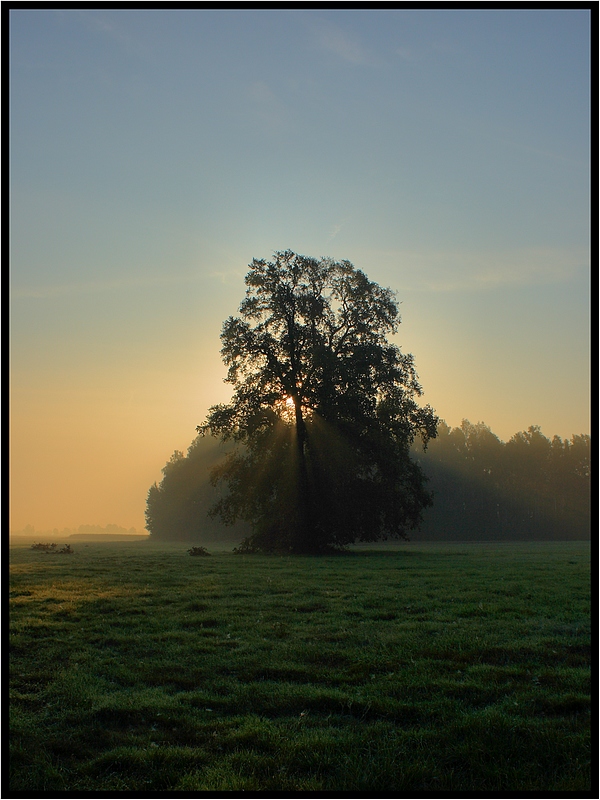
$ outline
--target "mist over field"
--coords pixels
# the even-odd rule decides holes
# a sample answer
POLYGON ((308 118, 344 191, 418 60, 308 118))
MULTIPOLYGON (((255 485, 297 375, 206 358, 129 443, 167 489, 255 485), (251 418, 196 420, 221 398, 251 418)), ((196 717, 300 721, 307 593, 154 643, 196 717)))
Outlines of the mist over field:
MULTIPOLYGON (((589 436, 576 436, 564 441, 557 437, 549 439, 536 427, 515 436, 507 443, 501 441, 487 426, 464 421, 460 428, 451 429, 442 422, 437 438, 430 443, 426 451, 417 443, 412 455, 423 467, 434 495, 433 507, 426 510, 422 526, 409 534, 412 541, 584 540, 591 538, 591 444, 589 436)), ((11 540, 29 540, 78 538, 123 540, 151 535, 154 541, 191 541, 223 549, 232 549, 249 533, 249 527, 242 522, 226 527, 218 516, 208 514, 223 493, 210 482, 211 470, 232 450, 210 437, 197 437, 186 452, 175 451, 163 469, 163 480, 150 489, 147 510, 148 528, 139 529, 111 524, 104 526, 83 524, 73 528, 37 530, 31 525, 11 533, 11 540)))
POLYGON ((130 540, 147 536, 148 531, 138 531, 132 527, 128 529, 115 524, 109 524, 105 526, 83 524, 74 529, 68 528, 58 529, 36 530, 34 526, 28 525, 23 529, 10 532, 11 541, 25 540, 31 540, 50 537, 64 539, 69 538, 82 540, 86 539, 119 540, 130 540))

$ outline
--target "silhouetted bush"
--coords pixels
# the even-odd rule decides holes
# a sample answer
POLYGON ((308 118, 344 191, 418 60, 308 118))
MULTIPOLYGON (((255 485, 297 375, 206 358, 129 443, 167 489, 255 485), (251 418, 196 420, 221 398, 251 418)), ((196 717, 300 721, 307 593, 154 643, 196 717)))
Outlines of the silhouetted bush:
POLYGON ((190 556, 209 556, 210 554, 205 547, 199 546, 195 546, 187 550, 190 556))
POLYGON ((233 548, 233 554, 256 554, 261 552, 260 548, 256 546, 247 538, 242 541, 237 547, 233 548))

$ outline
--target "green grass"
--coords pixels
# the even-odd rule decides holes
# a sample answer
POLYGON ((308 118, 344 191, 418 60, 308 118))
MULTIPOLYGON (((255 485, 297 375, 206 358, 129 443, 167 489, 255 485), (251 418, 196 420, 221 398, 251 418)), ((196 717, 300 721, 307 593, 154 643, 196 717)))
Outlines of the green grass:
POLYGON ((217 553, 208 558, 190 558, 185 546, 144 543, 74 544, 75 555, 46 554, 21 547, 11 548, 10 684, 11 790, 22 792, 83 791, 195 791, 199 790, 461 792, 590 791, 590 547, 588 543, 407 545, 321 558, 249 556, 217 553))

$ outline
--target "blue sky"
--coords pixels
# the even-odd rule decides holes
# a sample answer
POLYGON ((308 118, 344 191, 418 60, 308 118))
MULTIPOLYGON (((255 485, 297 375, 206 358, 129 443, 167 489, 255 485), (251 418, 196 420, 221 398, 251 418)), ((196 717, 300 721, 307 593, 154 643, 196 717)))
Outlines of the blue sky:
POLYGON ((414 357, 428 401, 450 425, 484 420, 503 440, 534 423, 562 438, 589 431, 590 177, 590 14, 584 10, 120 10, 12 10, 10 14, 12 527, 117 523, 142 528, 146 491, 174 449, 187 449, 209 405, 229 398, 219 354, 219 327, 241 302, 248 262, 281 249, 350 260, 372 279, 397 291, 403 321, 396 341, 414 357))

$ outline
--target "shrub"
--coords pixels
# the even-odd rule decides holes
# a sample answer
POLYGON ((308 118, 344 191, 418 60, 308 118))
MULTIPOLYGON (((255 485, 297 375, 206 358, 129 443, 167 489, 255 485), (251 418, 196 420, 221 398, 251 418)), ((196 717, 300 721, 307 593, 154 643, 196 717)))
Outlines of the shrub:
POLYGON ((208 556, 210 555, 206 548, 201 546, 196 546, 187 550, 190 556, 208 556))
POLYGON ((31 545, 31 549, 41 551, 46 553, 63 554, 73 554, 74 552, 73 548, 68 544, 64 545, 60 550, 57 550, 57 543, 35 543, 31 545))
POLYGON ((235 547, 232 552, 235 554, 256 554, 261 552, 261 549, 252 543, 249 537, 241 542, 239 546, 235 547))
POLYGON ((57 547, 56 543, 33 543, 30 548, 34 550, 39 550, 45 552, 55 552, 56 547, 57 547))

